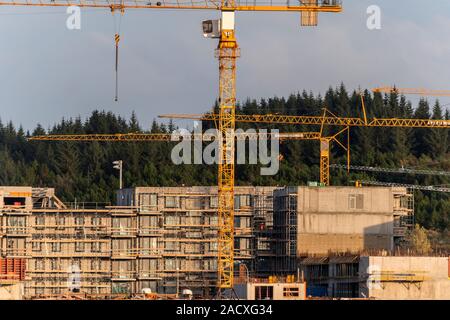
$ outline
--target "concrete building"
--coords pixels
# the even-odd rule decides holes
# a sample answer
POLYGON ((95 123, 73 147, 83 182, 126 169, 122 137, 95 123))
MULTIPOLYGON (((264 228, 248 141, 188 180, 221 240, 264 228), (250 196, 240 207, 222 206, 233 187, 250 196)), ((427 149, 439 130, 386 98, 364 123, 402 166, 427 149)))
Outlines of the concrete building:
POLYGON ((359 264, 359 255, 344 255, 341 256, 304 257, 300 259, 297 266, 300 272, 308 284, 307 295, 313 297, 349 298, 358 298, 360 289, 359 264))
POLYGON ((274 191, 274 235, 277 240, 276 248, 277 258, 275 269, 283 273, 291 273, 296 271, 298 259, 307 256, 326 256, 330 254, 349 253, 358 253, 366 251, 378 251, 382 250, 393 251, 395 243, 398 243, 405 234, 407 229, 412 226, 413 210, 413 197, 405 188, 389 187, 289 187, 284 189, 274 191))
POLYGON ((362 298, 388 300, 425 299, 450 299, 450 282, 449 257, 390 256, 346 255, 342 256, 312 257, 300 259, 299 269, 308 284, 307 295, 313 297, 346 298, 362 298))
POLYGON ((361 281, 359 296, 387 300, 422 300, 426 299, 437 300, 450 300, 450 262, 448 257, 426 257, 404 256, 361 256, 359 263, 359 273, 361 281))

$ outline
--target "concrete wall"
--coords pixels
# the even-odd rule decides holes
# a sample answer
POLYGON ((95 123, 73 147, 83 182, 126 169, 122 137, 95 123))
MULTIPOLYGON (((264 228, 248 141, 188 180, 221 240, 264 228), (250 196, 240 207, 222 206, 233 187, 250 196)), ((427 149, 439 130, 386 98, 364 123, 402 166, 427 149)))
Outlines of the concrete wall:
POLYGON ((356 253, 365 250, 392 249, 392 245, 393 241, 391 236, 387 235, 379 235, 345 234, 298 234, 297 256, 314 255, 325 255, 329 253, 356 253))
POLYGON ((450 285, 449 262, 447 257, 415 257, 399 256, 391 257, 372 256, 360 258, 359 272, 361 277, 360 294, 361 297, 368 297, 385 300, 434 299, 441 299, 450 300, 450 285), (371 285, 367 286, 367 280, 369 276, 376 282, 371 285), (385 275, 395 273, 395 276, 389 276, 390 281, 385 281, 389 278, 385 275), (409 279, 404 275, 410 275, 409 279), (394 281, 394 277, 398 280, 394 281), (412 282, 413 278, 416 282, 412 282))
POLYGON ((392 188, 376 187, 359 188, 351 187, 331 187, 321 188, 299 187, 297 193, 297 224, 298 230, 297 255, 312 254, 326 254, 330 252, 359 252, 364 250, 379 249, 393 250, 393 227, 394 223, 393 214, 393 197, 392 188))
POLYGON ((311 213, 315 212, 320 213, 336 213, 334 212, 347 213, 363 212, 370 213, 391 213, 393 210, 393 205, 392 188, 388 187, 363 187, 359 188, 353 187, 298 187, 298 211, 301 212, 311 213), (359 195, 363 196, 362 207, 356 208, 355 202, 355 208, 351 208, 350 203, 350 196, 356 196, 359 195))

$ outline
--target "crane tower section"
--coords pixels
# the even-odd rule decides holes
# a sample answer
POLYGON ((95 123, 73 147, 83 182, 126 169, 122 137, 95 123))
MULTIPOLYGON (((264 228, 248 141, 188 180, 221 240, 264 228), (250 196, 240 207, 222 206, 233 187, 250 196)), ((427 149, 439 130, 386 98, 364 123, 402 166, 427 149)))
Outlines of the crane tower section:
POLYGON ((219 203, 218 216, 219 229, 218 242, 218 281, 220 290, 232 289, 233 285, 234 241, 234 150, 235 109, 236 101, 236 61, 239 56, 239 48, 235 36, 235 14, 234 10, 223 10, 222 13, 219 44, 216 53, 219 63, 219 138, 218 191, 218 199, 219 203))

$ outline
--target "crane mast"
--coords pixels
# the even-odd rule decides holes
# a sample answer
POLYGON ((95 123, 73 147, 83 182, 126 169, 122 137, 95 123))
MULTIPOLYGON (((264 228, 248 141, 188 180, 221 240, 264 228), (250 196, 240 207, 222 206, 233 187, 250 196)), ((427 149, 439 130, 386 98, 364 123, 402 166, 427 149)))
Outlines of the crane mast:
MULTIPOLYGON (((222 13, 220 38, 218 47, 216 51, 216 55, 219 61, 219 110, 220 114, 218 126, 219 130, 218 196, 218 281, 219 295, 223 290, 232 289, 233 285, 234 267, 234 164, 235 145, 234 142, 235 118, 236 92, 236 61, 239 55, 239 48, 235 37, 234 22, 235 14, 234 10, 223 9, 222 13)), ((225 1, 230 7, 234 7, 234 1, 225 1)), ((226 8, 225 3, 223 3, 223 8, 226 8)))

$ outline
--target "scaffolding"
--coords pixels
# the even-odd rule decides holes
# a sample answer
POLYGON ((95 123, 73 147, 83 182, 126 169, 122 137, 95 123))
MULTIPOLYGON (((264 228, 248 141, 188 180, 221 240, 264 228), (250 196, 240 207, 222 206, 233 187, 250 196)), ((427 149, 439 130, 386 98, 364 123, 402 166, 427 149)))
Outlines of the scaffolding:
POLYGON ((274 232, 273 225, 274 225, 273 216, 273 195, 273 191, 281 188, 277 188, 257 187, 257 192, 255 193, 254 208, 253 228, 255 235, 255 250, 256 254, 255 261, 255 276, 259 278, 264 278, 273 275, 273 267, 275 264, 275 259, 276 253, 274 249, 275 247, 275 240, 273 236, 274 232))
POLYGON ((111 284, 115 276, 115 257, 128 258, 134 254, 127 249, 115 246, 116 237, 125 238, 133 236, 133 230, 125 229, 124 235, 121 227, 117 228, 117 218, 125 216, 131 220, 135 215, 132 209, 118 209, 112 207, 103 209, 35 209, 29 219, 28 224, 31 231, 28 248, 29 263, 27 272, 31 282, 26 288, 26 295, 30 296, 53 295, 82 292, 88 294, 109 294, 111 290, 111 284))
MULTIPOLYGON (((0 257, 28 260, 25 287, 25 297, 37 299, 64 296, 76 298, 102 296, 132 297, 150 289, 155 293, 175 296, 185 288, 193 291, 196 296, 214 297, 217 281, 217 246, 218 224, 217 211, 218 203, 216 187, 144 188, 124 189, 118 192, 118 206, 94 203, 62 203, 54 194, 54 189, 23 187, 0 187, 0 233, 0 257)), ((272 226, 272 187, 237 187, 235 193, 235 262, 244 265, 250 276, 256 276, 256 258, 267 255, 268 247, 258 249, 255 244, 263 242, 269 235, 272 226), (264 222, 264 230, 255 231, 255 221, 264 222)))
POLYGON ((275 192, 274 205, 274 211, 276 211, 276 215, 274 215, 274 237, 276 241, 275 245, 276 259, 274 271, 275 269, 277 273, 284 274, 296 273, 297 267, 297 214, 297 193, 296 188, 288 187, 278 192, 275 192))
POLYGON ((393 187, 394 202, 394 206, 393 210, 394 214, 394 224, 393 228, 394 238, 394 242, 396 246, 400 246, 404 240, 406 236, 414 227, 414 193, 412 189, 407 189, 405 194, 405 188, 399 188, 393 187))
MULTIPOLYGON (((154 292, 166 294, 176 294, 181 288, 188 288, 196 295, 204 297, 212 297, 215 293, 217 281, 217 239, 218 229, 217 210, 218 206, 217 187, 139 187, 132 189, 126 189, 118 192, 119 204, 136 206, 138 211, 138 233, 139 251, 147 253, 138 257, 138 273, 136 285, 138 291, 148 287, 154 292)), ((272 211, 271 200, 273 187, 237 187, 235 190, 234 217, 235 231, 234 255, 236 263, 245 264, 249 275, 255 275, 258 252, 256 245, 257 239, 261 234, 255 231, 255 221, 272 221, 272 211)))

